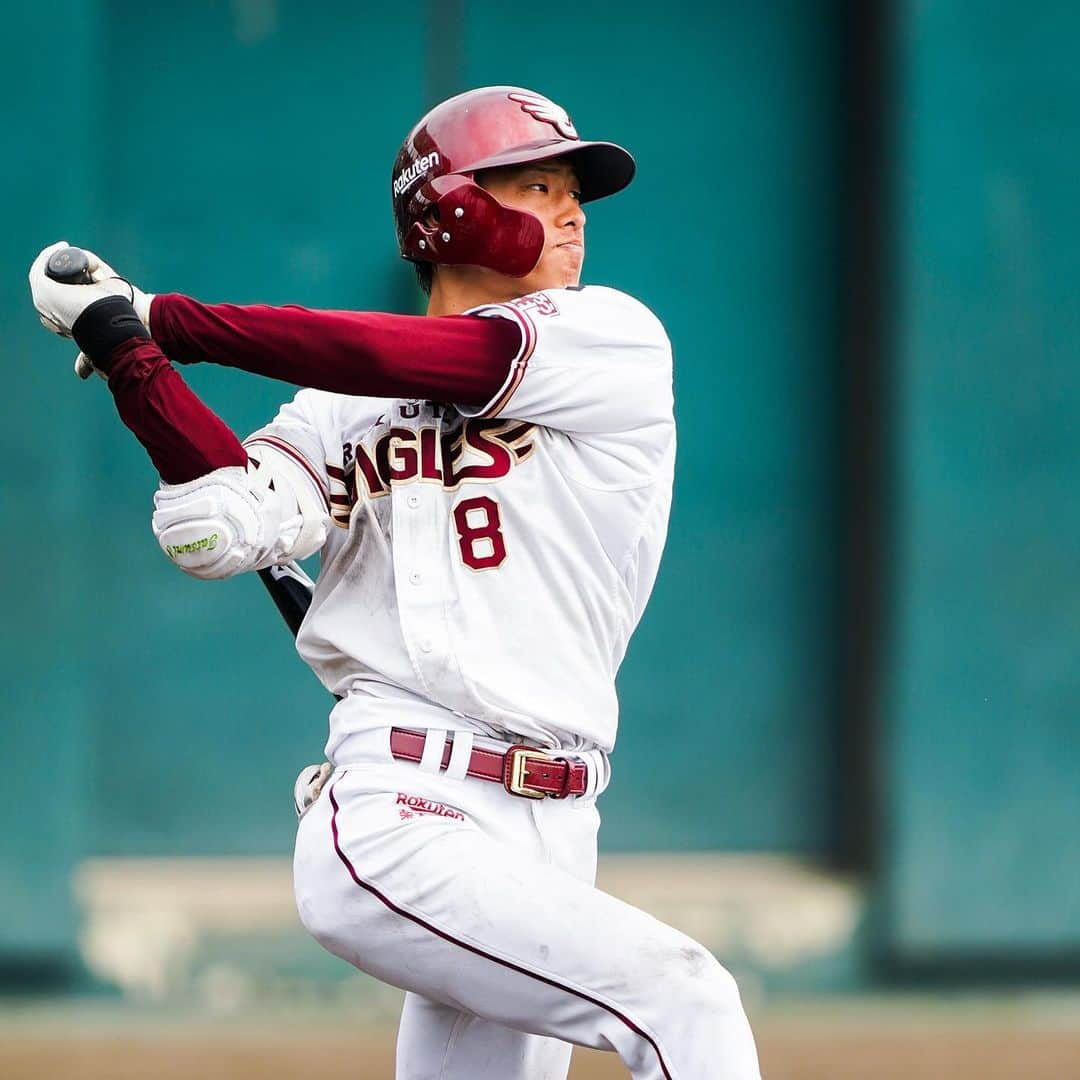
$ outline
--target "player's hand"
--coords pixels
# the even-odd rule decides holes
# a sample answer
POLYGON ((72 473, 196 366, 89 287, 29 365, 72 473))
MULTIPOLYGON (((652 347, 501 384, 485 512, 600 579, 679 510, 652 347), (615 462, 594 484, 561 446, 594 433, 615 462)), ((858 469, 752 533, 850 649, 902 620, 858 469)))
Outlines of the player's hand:
POLYGON ((317 800, 324 786, 332 771, 332 766, 325 762, 320 765, 310 765, 305 767, 297 777, 294 786, 294 806, 298 818, 302 818, 307 811, 317 800))
POLYGON ((43 249, 31 265, 29 279, 33 302, 43 326, 52 332, 67 337, 72 337, 72 328, 79 317, 91 304, 108 296, 120 296, 130 301, 143 324, 148 327, 150 303, 153 297, 135 287, 92 252, 87 251, 93 284, 68 284, 55 281, 46 274, 46 267, 49 257, 56 251, 68 246, 67 241, 60 241, 43 249))

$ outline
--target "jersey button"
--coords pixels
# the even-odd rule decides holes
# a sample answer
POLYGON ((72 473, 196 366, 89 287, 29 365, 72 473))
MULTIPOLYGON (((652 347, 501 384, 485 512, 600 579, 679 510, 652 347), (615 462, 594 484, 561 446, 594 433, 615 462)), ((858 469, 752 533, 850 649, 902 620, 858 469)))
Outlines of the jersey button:
POLYGON ((420 497, 414 493, 408 496, 407 503, 409 507, 414 509, 420 506, 420 497))
POLYGON ((419 644, 420 649, 425 653, 431 653, 433 646, 433 644, 430 639, 422 639, 419 644))
POLYGON ((409 579, 413 585, 419 585, 422 583, 423 577, 421 573, 417 571, 410 572, 409 579))

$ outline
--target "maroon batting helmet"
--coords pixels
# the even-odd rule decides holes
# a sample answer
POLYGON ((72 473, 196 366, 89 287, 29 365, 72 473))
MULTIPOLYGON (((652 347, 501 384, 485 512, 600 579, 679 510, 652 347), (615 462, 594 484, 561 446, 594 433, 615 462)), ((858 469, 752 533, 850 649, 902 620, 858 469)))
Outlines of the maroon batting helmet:
POLYGON ((509 85, 470 90, 441 103, 424 116, 405 139, 394 165, 392 183, 394 214, 401 256, 409 261, 456 265, 480 265, 514 277, 526 276, 537 264, 544 248, 544 229, 536 215, 504 206, 472 180, 480 169, 529 163, 570 154, 581 185, 581 203, 613 194, 630 184, 635 171, 634 159, 625 149, 612 143, 581 141, 566 111, 538 93, 509 85))

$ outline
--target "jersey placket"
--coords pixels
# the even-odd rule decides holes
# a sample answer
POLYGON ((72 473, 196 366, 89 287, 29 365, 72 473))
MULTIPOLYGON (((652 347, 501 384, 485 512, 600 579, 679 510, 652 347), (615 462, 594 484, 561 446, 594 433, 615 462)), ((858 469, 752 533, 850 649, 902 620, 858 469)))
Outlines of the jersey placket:
MULTIPOLYGON (((390 483, 395 584, 400 626, 413 668, 432 697, 446 704, 459 697, 463 689, 452 646, 446 611, 446 592, 448 585, 449 533, 447 501, 440 484, 415 477, 390 483)), ((441 421, 437 419, 429 403, 424 403, 414 418, 407 416, 412 410, 394 403, 394 426, 409 429, 416 436, 413 446, 419 448, 419 430, 426 425, 441 430, 441 421)))

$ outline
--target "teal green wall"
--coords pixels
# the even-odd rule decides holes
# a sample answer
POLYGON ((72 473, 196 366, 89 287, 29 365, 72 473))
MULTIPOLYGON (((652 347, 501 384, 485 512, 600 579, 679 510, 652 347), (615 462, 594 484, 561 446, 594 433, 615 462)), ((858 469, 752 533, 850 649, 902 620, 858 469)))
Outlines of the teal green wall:
MULTIPOLYGON (((91 614, 109 587, 87 573, 112 524, 97 517, 87 486, 93 424, 81 395, 72 393, 65 355, 47 341, 28 302, 27 262, 43 244, 42 235, 83 228, 90 215, 91 182, 99 167, 93 135, 96 101, 76 94, 62 101, 54 92, 55 73, 28 44, 41 38, 41 17, 18 5, 5 13, 0 49, 4 111, 0 115, 0 203, 5 208, 0 243, 0 357, 5 385, 0 444, 3 466, 0 506, 5 557, 2 666, 4 707, 0 728, 0 755, 4 779, 0 808, 0 970, 9 956, 21 959, 38 970, 67 962, 77 928, 69 884, 71 870, 88 845, 89 778, 84 765, 93 727, 92 698, 96 678, 97 628, 91 614), (49 133, 65 133, 54 143, 49 133)), ((67 58, 64 73, 69 86, 94 85, 99 79, 96 21, 85 2, 56 3, 49 47, 67 58)))
MULTIPOLYGON (((678 51, 694 6, 626 25, 619 50, 607 49, 601 9, 583 9, 558 49, 517 56, 520 24, 499 5, 467 4, 456 37, 417 38, 405 49, 398 16, 343 4, 250 6, 270 21, 248 26, 230 6, 196 5, 169 14, 135 4, 109 5, 125 32, 106 34, 91 205, 72 233, 151 289, 186 291, 207 299, 290 301, 329 307, 410 309, 418 300, 409 269, 396 256, 387 188, 390 165, 404 132, 430 103, 426 96, 499 80, 535 85, 570 105, 582 131, 627 142, 639 156, 640 179, 624 197, 590 209, 590 279, 625 288, 656 308, 676 348, 681 443, 672 539, 657 593, 621 680, 624 721, 606 839, 609 846, 826 851, 832 644, 820 628, 832 620, 832 422, 828 389, 835 335, 835 160, 830 112, 835 93, 833 36, 821 5, 790 4, 783 19, 763 22, 753 11, 703 20, 677 66, 655 63, 656 49, 678 51), (708 760, 709 810, 677 763, 708 760), (105 120, 122 103, 123 123, 105 120)), ((86 824, 92 850, 119 853, 284 850, 292 832, 285 797, 294 767, 320 753, 328 701, 292 653, 287 636, 254 579, 202 585, 173 572, 147 530, 154 476, 141 450, 114 418, 105 388, 71 381, 64 347, 37 332, 21 294, 12 303, 54 394, 81 412, 94 451, 79 481, 109 540, 95 551, 94 576, 103 586, 95 609, 68 614, 82 629, 93 621, 101 656, 90 676, 91 730, 86 749, 90 798, 86 824)), ((189 379, 239 432, 258 426, 290 392, 286 387, 225 371, 193 370, 189 379)), ((36 202, 19 266, 60 227, 49 205, 36 202)))
MULTIPOLYGON (((2 667, 7 710, 0 737, 8 778, 0 819, 0 957, 70 957, 77 926, 67 881, 84 854, 287 853, 292 839, 289 788, 297 767, 321 754, 328 703, 254 579, 201 585, 171 569, 149 534, 154 470, 115 416, 105 387, 70 376, 71 348, 39 330, 28 302, 24 271, 40 246, 62 236, 95 248, 149 289, 185 291, 205 299, 412 310, 419 300, 408 268, 397 259, 387 189, 392 158, 407 127, 437 98, 472 85, 502 81, 534 86, 566 104, 584 135, 626 142, 640 162, 636 183, 619 198, 589 208, 589 279, 626 289, 656 309, 674 340, 680 447, 671 537, 654 597, 619 678, 624 718, 602 836, 607 850, 726 848, 830 856, 838 844, 830 816, 846 783, 837 731, 842 525, 852 509, 840 487, 842 321, 852 314, 842 284, 845 115, 840 3, 628 5, 585 4, 523 31, 520 11, 487 0, 413 7, 407 29, 398 10, 341 3, 145 5, 68 0, 43 10, 8 4, 0 60, 5 227, 0 233, 5 478, 0 513, 12 568, 2 667)), ((889 436, 887 593, 876 766, 882 785, 875 865, 885 945, 906 956, 1075 947, 1080 927, 1077 766, 1080 517, 1075 511, 1078 307, 1073 201, 1080 81, 1072 51, 1080 20, 1071 5, 971 5, 896 3, 896 127, 890 138, 892 264, 884 303, 893 335, 882 423, 889 436)), ((291 392, 288 387, 214 368, 184 373, 238 432, 260 425, 291 392)))
MULTIPOLYGON (((399 17, 393 12, 357 14, 356 4, 344 3, 249 5, 246 23, 240 6, 197 4, 165 17, 156 6, 122 5, 126 30, 107 45, 108 96, 125 103, 125 124, 105 129, 99 214, 87 225, 87 241, 152 289, 186 292, 210 300, 293 302, 332 308, 400 309, 414 302, 411 270, 397 258, 387 179, 408 118, 423 111, 423 53, 398 59, 399 17)), ((110 583, 105 620, 109 659, 97 682, 98 710, 93 747, 93 842, 97 850, 118 853, 283 851, 290 845, 293 823, 287 796, 298 767, 321 756, 330 698, 295 654, 290 637, 255 577, 203 585, 174 572, 147 531, 156 477, 143 451, 118 422, 104 386, 81 388, 57 377, 64 394, 92 393, 96 438, 108 465, 87 470, 104 518, 115 530, 97 568, 110 583), (133 764, 132 788, 115 782, 116 760, 133 764)), ((263 425, 294 392, 285 385, 208 367, 184 375, 238 433, 263 425)))
POLYGON ((838 58, 830 3, 781 3, 767 20, 753 4, 726 5, 726 12, 686 2, 639 9, 620 25, 615 49, 609 22, 594 5, 549 49, 521 50, 519 16, 507 4, 469 3, 463 86, 518 80, 566 102, 582 135, 626 142, 640 168, 632 187, 617 199, 589 206, 587 278, 624 288, 656 309, 674 342, 679 450, 671 531, 659 583, 621 674, 622 728, 614 760, 616 782, 605 797, 605 843, 623 849, 724 847, 817 852, 827 850, 832 771, 828 732, 833 707, 835 506, 832 485, 835 445, 832 385, 837 352, 837 143, 834 114, 838 58), (703 761, 708 770, 688 782, 686 768, 703 761))
POLYGON ((1076 214, 1080 72, 1074 47, 1080 32, 1080 8, 1064 2, 1024 7, 1000 0, 977 7, 964 3, 904 4, 899 40, 897 321, 895 399, 895 535, 892 586, 895 615, 887 702, 887 890, 893 945, 904 954, 1030 948, 1055 953, 1080 946, 1080 784, 1076 783, 1080 761, 1080 509, 1077 468, 1080 457, 1080 221, 1076 214))

